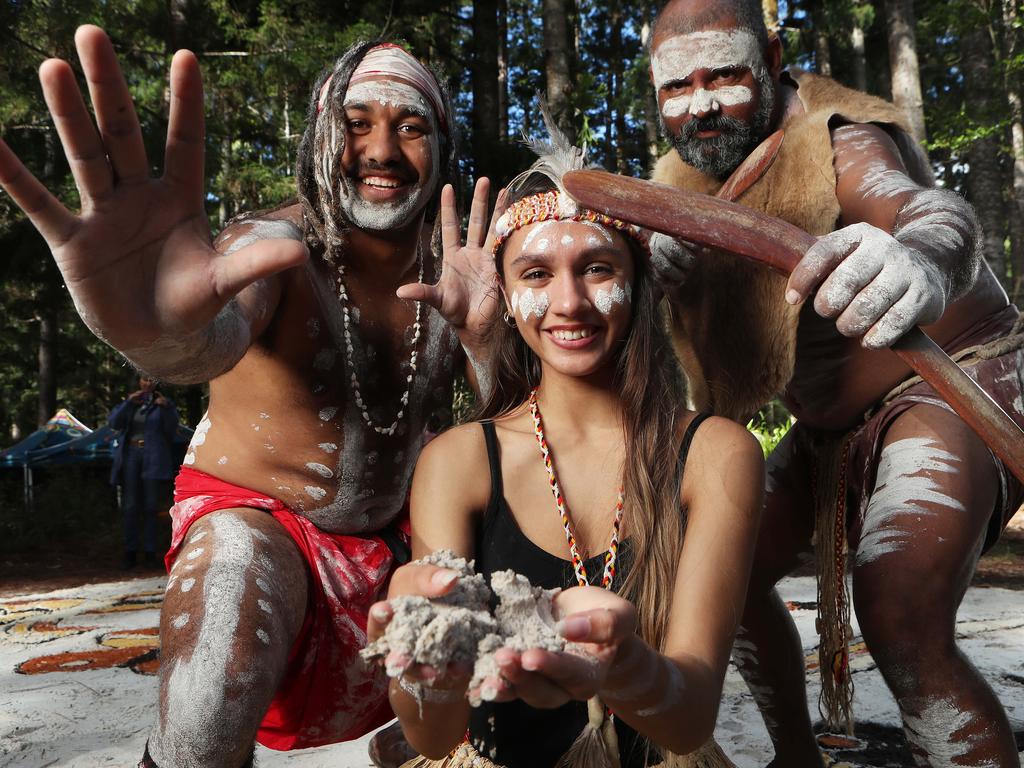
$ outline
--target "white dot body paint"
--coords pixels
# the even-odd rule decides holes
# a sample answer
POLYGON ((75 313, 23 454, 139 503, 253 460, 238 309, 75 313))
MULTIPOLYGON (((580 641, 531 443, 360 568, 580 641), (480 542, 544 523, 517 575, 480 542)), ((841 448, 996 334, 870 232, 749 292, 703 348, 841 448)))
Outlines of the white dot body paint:
POLYGON ((270 636, 264 629, 260 628, 256 630, 256 634, 259 640, 265 645, 270 645, 270 636))
MULTIPOLYGON (((951 700, 937 699, 926 703, 918 716, 902 711, 905 732, 908 742, 928 755, 928 765, 934 768, 957 768, 965 764, 962 759, 974 749, 973 738, 956 739, 956 734, 975 724, 976 718, 972 713, 960 711, 951 700)), ((976 764, 980 768, 995 767, 994 761, 976 764)))
POLYGON ((176 629, 181 629, 188 624, 190 617, 189 613, 182 613, 175 617, 172 621, 172 626, 176 629))
POLYGON ((196 582, 196 579, 190 577, 182 580, 180 589, 182 593, 187 593, 191 591, 196 582))
POLYGON ((228 463, 228 457, 226 456, 221 456, 218 460, 217 464, 222 465, 224 465, 228 463))
POLYGON ((335 453, 338 449, 338 445, 334 443, 328 442, 320 443, 318 447, 324 452, 330 454, 335 453))
POLYGON ((333 478, 334 472, 330 468, 322 464, 314 462, 310 462, 305 465, 305 468, 325 478, 333 478))
POLYGON ((631 286, 627 281, 625 290, 617 283, 613 283, 611 290, 599 289, 595 295, 594 304, 598 311, 605 315, 609 315, 615 310, 617 306, 623 305, 630 301, 632 291, 631 286))
POLYGON ((327 494, 326 490, 320 487, 311 485, 304 487, 305 492, 316 501, 322 500, 327 494))
POLYGON ((197 426, 189 445, 187 452, 183 460, 183 464, 188 465, 194 464, 196 459, 196 450, 206 442, 208 432, 213 424, 206 413, 204 416, 197 426))
POLYGON ((195 560, 203 554, 205 550, 202 547, 189 551, 186 556, 186 559, 190 561, 195 560))
POLYGON ((327 407, 320 410, 319 415, 320 420, 326 422, 332 420, 339 410, 338 407, 330 406, 332 407, 327 407))
POLYGON ((202 599, 203 611, 196 634, 194 652, 167 662, 173 665, 166 676, 166 715, 162 722, 168 724, 150 739, 150 751, 156 761, 168 765, 190 765, 194 754, 203 754, 226 740, 233 748, 238 746, 235 734, 242 732, 242 707, 224 706, 224 692, 229 686, 229 670, 232 666, 234 645, 247 585, 245 573, 254 553, 250 529, 241 519, 228 515, 212 515, 209 524, 217 556, 212 558, 204 583, 202 599))
MULTIPOLYGON (((532 245, 534 241, 549 229, 557 224, 557 221, 549 220, 537 224, 531 225, 523 241, 522 251, 526 253, 532 245)), ((540 250, 544 250, 545 246, 540 250)))
POLYGON ((527 288, 518 298, 518 311, 524 321, 528 321, 531 315, 539 319, 545 315, 550 307, 550 298, 547 292, 541 291, 534 293, 533 289, 527 288))
POLYGON ((260 609, 265 613, 269 615, 273 615, 273 611, 272 607, 268 601, 262 599, 258 599, 257 603, 260 609))
POLYGON ((575 240, 571 234, 567 234, 562 237, 560 242, 563 247, 570 247, 575 244, 575 240))
POLYGON ((208 532, 204 530, 205 531, 200 531, 194 534, 189 538, 188 543, 190 545, 194 544, 206 537, 208 532))
POLYGON ((747 29, 737 29, 729 31, 702 31, 673 36, 664 41, 652 52, 651 65, 655 88, 660 89, 669 83, 684 80, 698 69, 719 69, 733 67, 745 67, 755 71, 764 66, 761 48, 755 35, 747 29))
POLYGON ((935 479, 921 473, 946 474, 959 474, 959 458, 928 438, 909 438, 891 443, 882 450, 875 487, 863 515, 860 540, 857 546, 856 567, 862 567, 891 553, 898 552, 912 545, 920 533, 919 526, 915 524, 923 518, 933 517, 938 513, 925 504, 942 507, 959 512, 965 511, 964 505, 956 499, 942 492, 935 479))

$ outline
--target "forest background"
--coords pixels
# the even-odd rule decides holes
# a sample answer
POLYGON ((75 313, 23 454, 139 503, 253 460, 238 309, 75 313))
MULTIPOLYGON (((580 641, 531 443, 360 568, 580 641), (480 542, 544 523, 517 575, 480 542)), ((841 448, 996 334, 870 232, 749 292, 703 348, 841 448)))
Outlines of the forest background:
MULTIPOLYGON (((236 213, 273 206, 294 196, 294 161, 313 80, 353 41, 381 36, 397 38, 441 73, 455 99, 461 129, 464 184, 483 174, 502 183, 529 161, 519 139, 541 128, 537 94, 545 90, 558 121, 590 145, 593 160, 621 173, 645 176, 667 146, 659 135, 645 43, 659 2, 647 0, 417 0, 4 0, 0 5, 0 134, 28 166, 74 210, 77 194, 42 97, 36 72, 43 59, 56 56, 76 63, 73 34, 79 23, 97 23, 110 33, 134 97, 155 174, 160 172, 167 119, 167 73, 172 52, 186 46, 198 55, 203 72, 207 110, 207 208, 214 233, 236 213)), ((763 0, 766 22, 783 37, 786 63, 829 75, 848 85, 896 101, 927 148, 941 184, 963 193, 977 209, 985 230, 985 257, 1018 305, 1024 293, 1024 21, 1019 0, 763 0)), ((65 406, 91 427, 102 424, 109 409, 135 388, 135 373, 81 324, 44 243, 6 195, 0 196, 0 448, 17 441, 65 406)), ((167 388, 192 426, 202 417, 203 387, 167 388)))

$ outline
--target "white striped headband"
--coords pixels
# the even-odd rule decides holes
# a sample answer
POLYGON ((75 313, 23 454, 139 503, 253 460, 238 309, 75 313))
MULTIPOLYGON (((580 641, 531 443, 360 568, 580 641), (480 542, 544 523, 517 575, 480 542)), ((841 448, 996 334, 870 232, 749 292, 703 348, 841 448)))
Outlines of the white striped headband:
MULTIPOLYGON (((369 49, 353 73, 349 83, 349 88, 362 82, 382 78, 394 80, 412 87, 425 98, 435 114, 441 130, 447 135, 449 131, 447 116, 444 107, 444 100, 439 87, 433 75, 414 57, 402 48, 392 43, 385 43, 369 49)), ((322 86, 318 97, 317 112, 321 112, 325 105, 329 89, 333 78, 333 73, 322 86)))

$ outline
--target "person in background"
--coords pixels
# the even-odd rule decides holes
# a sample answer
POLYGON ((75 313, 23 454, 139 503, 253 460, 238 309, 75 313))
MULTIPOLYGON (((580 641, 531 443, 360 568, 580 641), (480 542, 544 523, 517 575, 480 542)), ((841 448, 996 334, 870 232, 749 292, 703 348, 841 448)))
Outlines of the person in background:
POLYGON ((156 380, 140 375, 138 389, 110 412, 108 422, 111 427, 122 432, 114 457, 111 475, 111 485, 122 485, 121 506, 123 515, 124 543, 123 568, 127 570, 136 565, 141 535, 145 567, 157 567, 160 561, 156 555, 156 524, 158 507, 168 497, 169 485, 178 467, 174 457, 173 443, 179 419, 178 412, 173 402, 158 391, 156 380))

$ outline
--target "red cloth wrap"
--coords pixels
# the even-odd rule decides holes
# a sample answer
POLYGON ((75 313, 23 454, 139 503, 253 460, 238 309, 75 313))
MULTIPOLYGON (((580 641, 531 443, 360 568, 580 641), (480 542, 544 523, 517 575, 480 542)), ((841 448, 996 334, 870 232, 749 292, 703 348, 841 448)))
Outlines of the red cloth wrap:
MULTIPOLYGON (((307 748, 358 738, 394 718, 387 696, 387 678, 376 666, 364 664, 357 654, 366 644, 366 625, 369 606, 383 597, 396 560, 381 537, 332 534, 320 530, 312 522, 288 509, 280 500, 225 482, 185 466, 175 481, 175 504, 172 510, 172 543, 164 561, 169 571, 193 522, 221 509, 246 507, 266 510, 282 525, 308 566, 308 602, 304 623, 290 651, 286 673, 258 730, 257 742, 277 751, 307 748)), ((408 543, 407 509, 398 530, 408 543)))

